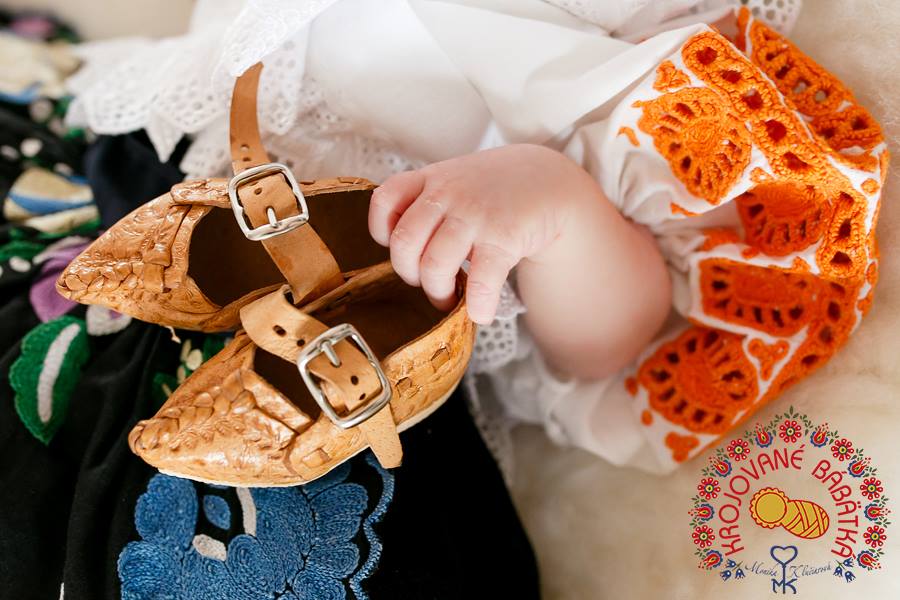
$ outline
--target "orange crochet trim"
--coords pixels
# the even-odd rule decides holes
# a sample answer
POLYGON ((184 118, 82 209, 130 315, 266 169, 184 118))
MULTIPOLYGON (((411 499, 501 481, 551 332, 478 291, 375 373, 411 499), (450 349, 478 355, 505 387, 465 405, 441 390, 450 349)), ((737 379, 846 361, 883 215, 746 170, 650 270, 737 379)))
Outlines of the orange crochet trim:
POLYGON ((720 320, 737 324, 780 337, 792 336, 806 326, 813 317, 816 306, 817 280, 813 276, 782 271, 745 264, 725 259, 712 258, 700 262, 700 286, 704 313, 720 320))
POLYGON ((689 85, 691 81, 689 76, 684 72, 680 70, 670 61, 666 60, 661 63, 657 69, 657 78, 653 86, 658 91, 669 91, 689 85))
MULTIPOLYGON (((758 408, 826 362, 848 338, 861 316, 870 308, 878 271, 875 226, 880 208, 878 196, 887 175, 888 157, 880 127, 839 81, 766 26, 753 20, 745 8, 738 16, 738 35, 734 46, 715 32, 698 33, 683 45, 680 54, 685 66, 705 87, 672 86, 674 64, 660 64, 653 87, 661 95, 632 103, 642 110, 636 126, 654 139, 654 146, 689 192, 713 205, 733 197, 741 229, 708 229, 699 251, 714 253, 720 245, 743 242, 740 258, 708 257, 696 264, 699 297, 689 330, 661 345, 637 370, 637 382, 647 391, 648 410, 693 433, 721 434, 749 417, 758 408), (739 181, 745 187, 752 147, 766 159, 749 172, 750 188, 736 196, 732 190, 739 181), (707 326, 713 320, 739 328, 740 334, 707 326), (765 333, 775 341, 742 335, 749 330, 765 333), (872 177, 858 177, 868 170, 872 177)), ((699 439, 672 431, 663 440, 678 463, 699 450, 699 439)))
POLYGON ((769 345, 759 339, 754 339, 749 342, 748 349, 750 354, 758 359, 760 363, 760 374, 763 380, 769 380, 772 375, 774 365, 785 357, 789 349, 789 345, 785 340, 780 340, 773 344, 769 345))
POLYGON ((802 250, 819 241, 825 228, 824 213, 827 202, 818 188, 800 183, 783 181, 760 184, 736 198, 736 202, 741 221, 745 229, 746 242, 765 253, 774 256, 783 256, 802 250))
POLYGON ((622 126, 618 131, 618 135, 625 135, 630 142, 633 146, 638 147, 640 144, 635 132, 632 128, 626 126, 622 126))
POLYGON ((648 410, 644 410, 641 414, 641 422, 646 426, 651 425, 653 421, 653 417, 652 413, 648 410))
POLYGON ((663 95, 652 101, 638 103, 645 109, 638 122, 639 129, 652 136, 657 151, 668 160, 673 172, 692 194, 716 205, 740 177, 750 160, 750 135, 740 118, 723 103, 719 95, 706 88, 688 88, 663 95))
MULTIPOLYGON (((870 151, 884 140, 881 129, 865 108, 858 105, 849 89, 785 38, 758 20, 750 24, 748 33, 753 49, 750 58, 776 85, 779 90, 792 105, 803 114, 812 118, 811 127, 824 140, 832 155, 847 163, 865 170, 872 170, 878 165, 870 151), (864 150, 862 154, 844 151, 855 147, 864 150)), ((747 17, 739 18, 739 26, 742 31, 747 29, 747 17)))
POLYGON ((628 377, 625 381, 625 386, 627 390, 631 396, 636 396, 638 392, 638 383, 635 377, 628 377))
MULTIPOLYGON (((778 179, 800 185, 813 186, 812 198, 821 203, 827 201, 832 210, 823 217, 829 221, 823 246, 817 251, 817 266, 828 278, 848 278, 861 273, 867 265, 866 256, 852 249, 860 228, 855 225, 863 224, 868 204, 865 197, 854 189, 849 179, 828 162, 829 147, 814 140, 797 114, 783 103, 777 90, 762 73, 722 37, 709 31, 691 37, 681 50, 684 62, 698 78, 728 97, 732 109, 749 121, 754 144, 762 150, 778 179)), ((803 220, 815 215, 815 208, 811 204, 808 210, 797 213, 797 218, 803 220)), ((798 230, 802 226, 799 221, 794 224, 798 230)))
POLYGON ((848 338, 857 321, 856 309, 861 283, 846 285, 818 280, 819 288, 818 307, 810 323, 807 336, 804 341, 780 371, 769 390, 760 401, 762 405, 782 393, 786 387, 804 378, 827 361, 848 338))
POLYGON ((662 345, 638 370, 638 381, 648 390, 650 406, 671 422, 680 424, 690 432, 722 433, 730 427, 736 414, 749 408, 758 396, 756 370, 741 349, 741 337, 728 332, 693 326, 675 340, 662 345))
POLYGON ((751 172, 751 181, 758 184, 761 183, 767 183, 773 181, 772 176, 764 170, 756 166, 751 172))
POLYGON ((866 180, 862 183, 861 187, 866 194, 871 195, 875 194, 880 188, 879 182, 872 178, 866 180))
POLYGON ((694 212, 690 211, 679 205, 675 203, 670 203, 670 211, 672 215, 681 215, 689 217, 697 216, 699 214, 694 212))
POLYGON ((672 457, 675 462, 680 463, 685 461, 689 458, 691 451, 698 447, 700 443, 699 439, 695 436, 685 436, 672 432, 665 437, 665 444, 672 452, 672 457))

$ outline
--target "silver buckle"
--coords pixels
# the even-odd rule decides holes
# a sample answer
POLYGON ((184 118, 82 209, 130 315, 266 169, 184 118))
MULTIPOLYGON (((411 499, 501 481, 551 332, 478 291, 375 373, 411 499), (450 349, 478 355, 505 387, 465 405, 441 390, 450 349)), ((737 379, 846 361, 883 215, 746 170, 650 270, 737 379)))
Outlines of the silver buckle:
POLYGON ((314 339, 298 356, 297 365, 300 374, 313 397, 324 413, 339 427, 346 429, 356 426, 372 417, 388 404, 392 397, 391 386, 378 360, 359 332, 348 322, 331 328, 314 339), (375 399, 371 400, 345 417, 338 415, 325 396, 309 370, 308 363, 320 354, 325 354, 333 366, 340 367, 341 362, 333 347, 337 342, 350 337, 364 354, 378 376, 382 389, 381 394, 375 399))
POLYGON ((250 168, 237 174, 228 183, 228 194, 235 217, 245 237, 254 241, 261 241, 294 230, 309 221, 309 213, 305 198, 297 182, 289 168, 285 165, 280 163, 269 163, 250 168), (274 173, 279 173, 283 174, 290 186, 297 203, 298 214, 281 219, 275 219, 274 210, 270 207, 266 213, 270 222, 253 229, 244 217, 244 208, 240 201, 238 194, 238 189, 241 184, 259 179, 274 173))

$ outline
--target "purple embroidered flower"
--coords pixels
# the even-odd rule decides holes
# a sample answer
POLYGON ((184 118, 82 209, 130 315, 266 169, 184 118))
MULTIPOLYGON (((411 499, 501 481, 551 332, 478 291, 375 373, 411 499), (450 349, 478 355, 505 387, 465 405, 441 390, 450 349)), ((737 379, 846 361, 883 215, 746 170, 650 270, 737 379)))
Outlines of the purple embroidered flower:
POLYGON ((88 243, 83 238, 71 237, 62 240, 52 245, 35 258, 35 262, 42 261, 41 269, 33 284, 29 293, 29 300, 37 316, 45 323, 66 313, 77 304, 72 301, 64 298, 56 291, 55 284, 59 275, 71 261, 87 247, 88 243))

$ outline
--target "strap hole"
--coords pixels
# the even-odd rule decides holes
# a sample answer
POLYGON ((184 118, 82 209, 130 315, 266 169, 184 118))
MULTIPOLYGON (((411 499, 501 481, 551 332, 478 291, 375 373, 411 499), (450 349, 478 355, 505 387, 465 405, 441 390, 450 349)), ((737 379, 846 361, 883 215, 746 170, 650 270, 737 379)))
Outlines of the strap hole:
POLYGON ((273 326, 273 331, 279 336, 283 337, 286 333, 285 329, 278 325, 273 326))
POLYGON ((247 144, 242 144, 240 147, 241 152, 245 152, 249 151, 249 147, 247 144))
POLYGON ((304 339, 303 340, 302 338, 297 340, 296 345, 299 347, 303 347, 305 344, 306 343, 304 339))
POLYGON ((254 189, 254 194, 258 195, 262 193, 262 189, 258 187, 254 189))
POLYGON ((359 382, 359 380, 357 376, 356 375, 352 375, 350 379, 352 385, 357 385, 359 382))
POLYGON ((251 157, 249 156, 244 156, 242 159, 243 162, 249 162, 251 161, 251 157))
POLYGON ((359 396, 359 400, 365 400, 366 394, 364 393, 359 396))

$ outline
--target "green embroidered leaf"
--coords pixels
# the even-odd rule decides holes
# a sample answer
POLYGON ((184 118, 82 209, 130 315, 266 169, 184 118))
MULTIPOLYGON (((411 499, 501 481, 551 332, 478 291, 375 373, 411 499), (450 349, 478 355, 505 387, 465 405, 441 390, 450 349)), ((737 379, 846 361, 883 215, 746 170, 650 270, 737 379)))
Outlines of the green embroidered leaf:
POLYGON ((82 367, 90 355, 84 320, 69 316, 63 316, 33 328, 22 340, 20 357, 12 364, 9 374, 10 383, 16 393, 15 404, 18 415, 28 430, 41 442, 48 444, 64 421, 68 408, 71 393, 79 381, 82 367))
POLYGON ((17 256, 29 260, 45 249, 45 245, 39 243, 23 240, 14 240, 0 247, 0 262, 6 261, 13 257, 17 256))

